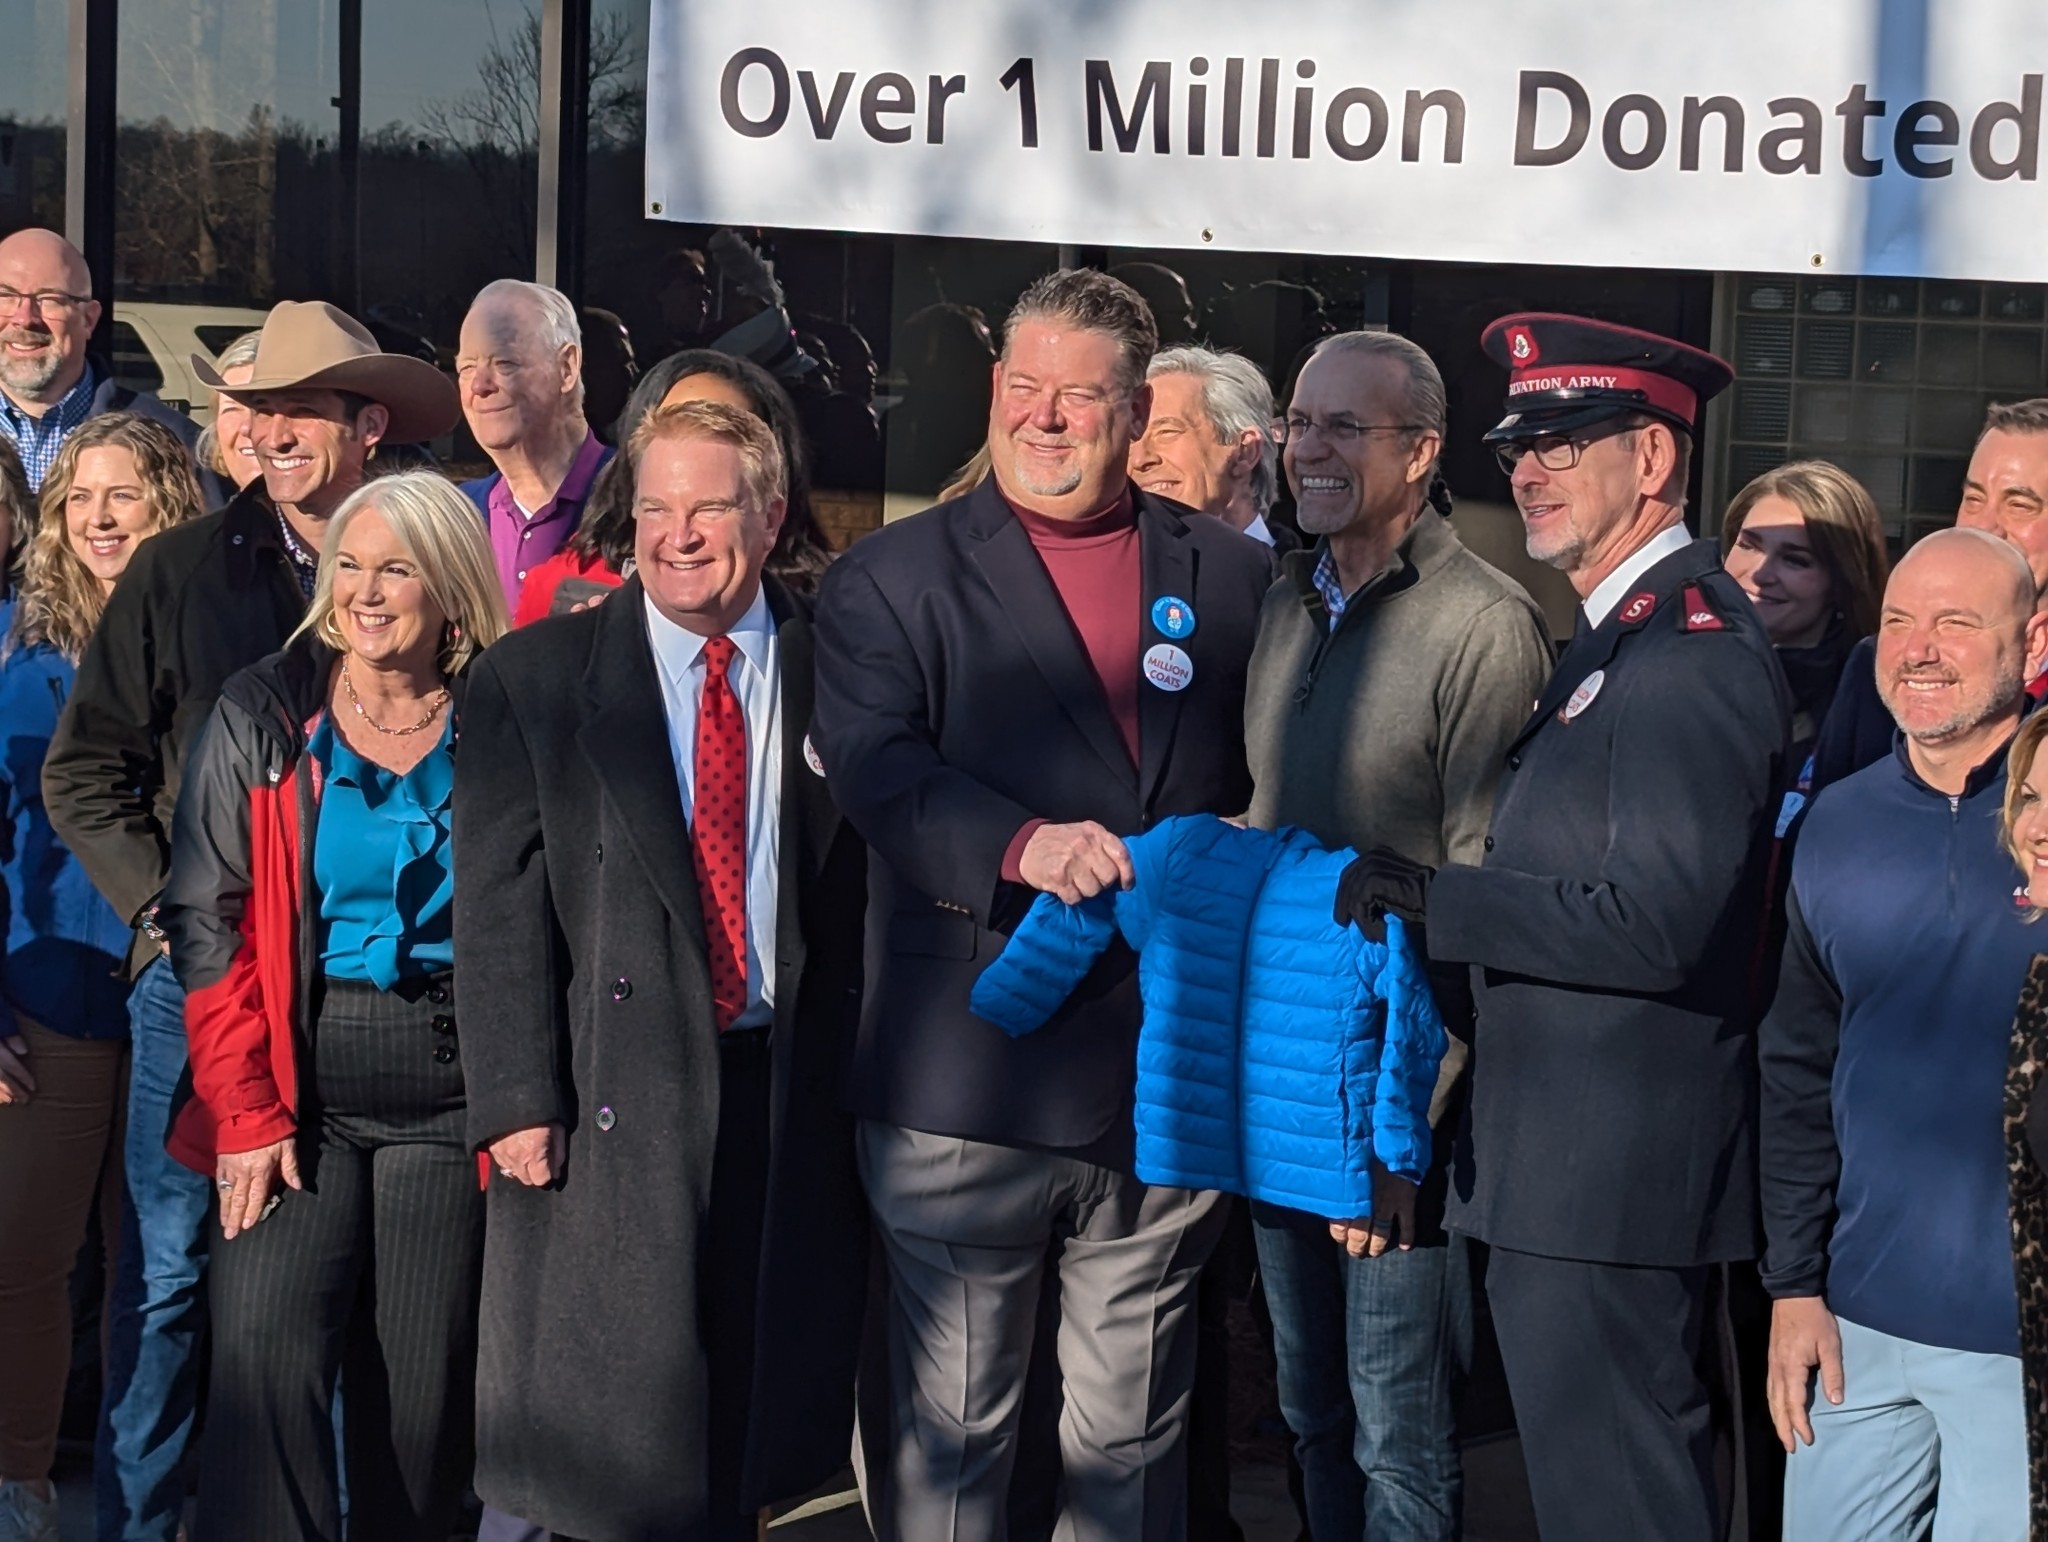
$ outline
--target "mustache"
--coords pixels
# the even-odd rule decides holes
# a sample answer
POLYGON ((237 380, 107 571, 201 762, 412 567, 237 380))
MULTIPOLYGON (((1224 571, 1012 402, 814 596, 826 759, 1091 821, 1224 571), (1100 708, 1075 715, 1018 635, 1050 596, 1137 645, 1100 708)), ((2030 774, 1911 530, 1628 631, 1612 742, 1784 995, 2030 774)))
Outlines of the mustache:
POLYGON ((1932 683, 1955 684, 1962 678, 1957 671, 1946 666, 1931 666, 1919 668, 1903 668, 1894 671, 1891 677, 1893 685, 1902 685, 1906 683, 1932 683))
POLYGON ((32 327, 10 326, 0 330, 0 343, 50 343, 54 337, 52 330, 47 327, 38 328, 32 327))

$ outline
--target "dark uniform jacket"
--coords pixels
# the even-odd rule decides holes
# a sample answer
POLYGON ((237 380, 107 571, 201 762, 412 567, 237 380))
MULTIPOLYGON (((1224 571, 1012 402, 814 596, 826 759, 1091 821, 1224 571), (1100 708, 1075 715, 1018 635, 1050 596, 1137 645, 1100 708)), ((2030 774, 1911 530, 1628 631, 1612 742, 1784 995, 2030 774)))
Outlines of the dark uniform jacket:
POLYGON ((1752 952, 1790 728, 1789 693, 1765 632, 1711 542, 1699 541, 1655 564, 1606 619, 1568 648, 1506 762, 1483 864, 1441 869, 1428 894, 1428 942, 1433 956, 1476 965, 1472 1108, 1455 1162, 1452 1225, 1495 1245, 1545 1256, 1666 1268, 1753 1257, 1757 1251, 1756 1074, 1748 995, 1752 952))
MULTIPOLYGON (((162 533, 141 544, 114 590, 80 663, 77 679, 43 768, 44 796, 53 827, 118 914, 132 925, 157 898, 168 876, 171 826, 185 755, 227 678, 280 649, 304 616, 305 602, 279 530, 278 517, 258 482, 219 511, 162 533)), ((158 955, 156 948, 139 930, 129 959, 136 970, 158 955)))
MULTIPOLYGON (((700 1252, 719 1127, 721 1068, 699 894, 639 580, 632 579, 600 607, 519 629, 489 649, 470 672, 454 800, 455 947, 471 1139, 480 1148, 512 1131, 559 1121, 569 1135, 565 1177, 543 1190, 492 1177, 480 1326, 476 1489, 497 1509, 588 1542, 648 1542, 709 1536, 706 1457, 709 1422, 744 1415, 708 1405, 706 1357, 699 1330, 700 1252)), ((783 753, 769 1152, 743 1496, 750 1506, 803 1493, 843 1465, 853 1432, 853 1376, 865 1299, 867 1219, 855 1171, 852 1122, 837 1103, 844 1048, 858 1013, 863 851, 802 752, 811 709, 812 631, 799 600, 768 580, 780 651, 783 753)))
POLYGON ((1193 677, 1182 691, 1139 682, 1139 765, 1134 768, 1080 639, 1030 538, 990 478, 974 491, 864 538, 829 568, 819 598, 817 745, 837 800, 871 845, 867 993, 850 1087, 858 1114, 926 1132, 1017 1146, 1090 1149, 1096 1160, 1128 1166, 1139 1003, 1134 955, 1118 943, 1041 1031, 1016 1040, 970 1013, 969 991, 1034 896, 1000 875, 1012 837, 1031 820, 1098 821, 1117 834, 1135 834, 1174 814, 1243 812, 1252 792, 1243 746, 1244 681, 1272 563, 1267 549, 1217 520, 1184 518, 1175 505, 1141 492, 1134 495, 1142 560, 1141 635, 1147 648, 1170 641, 1190 655, 1193 677), (1183 599, 1196 620, 1191 634, 1168 639, 1150 621, 1156 598, 1183 599))

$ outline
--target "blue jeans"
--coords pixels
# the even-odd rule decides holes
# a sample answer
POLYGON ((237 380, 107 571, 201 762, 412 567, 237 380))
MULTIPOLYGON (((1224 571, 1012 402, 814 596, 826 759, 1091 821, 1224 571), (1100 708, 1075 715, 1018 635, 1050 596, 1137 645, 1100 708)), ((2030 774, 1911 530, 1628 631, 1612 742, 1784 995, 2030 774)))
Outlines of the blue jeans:
POLYGON ((1785 1536, 1805 1542, 1952 1542, 2021 1542, 2027 1537, 2029 1503, 2026 1401, 2018 1357, 1926 1346, 1837 1318, 1842 1343, 1844 1402, 1834 1406, 1814 1387, 1809 1408, 1814 1444, 1797 1446, 1787 1462, 1785 1536))
POLYGON ((204 1273, 214 1200, 211 1180, 179 1165, 165 1151, 172 1101, 187 1062, 183 993, 166 960, 158 959, 138 977, 130 998, 132 1053, 121 1243, 113 1291, 104 1399, 95 1463, 99 1542, 172 1542, 180 1523, 184 1497, 183 1464, 194 1428, 201 1342, 207 1318, 204 1273))
POLYGON ((1317 1219, 1257 1206, 1254 1223, 1261 1275, 1273 1323, 1281 1410, 1296 1440, 1311 1534, 1321 1542, 1457 1542, 1462 1526, 1462 1471, 1456 1443, 1455 1401, 1471 1351, 1472 1305, 1468 1244, 1462 1237, 1438 1233, 1412 1251, 1352 1260, 1317 1219))

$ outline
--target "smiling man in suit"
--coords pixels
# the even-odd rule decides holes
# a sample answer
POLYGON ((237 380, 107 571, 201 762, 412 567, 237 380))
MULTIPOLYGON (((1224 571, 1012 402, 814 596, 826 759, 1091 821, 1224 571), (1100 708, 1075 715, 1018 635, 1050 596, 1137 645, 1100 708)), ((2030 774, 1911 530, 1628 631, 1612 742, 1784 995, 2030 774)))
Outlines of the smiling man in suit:
POLYGON ((478 1385, 478 1491, 495 1510, 557 1535, 732 1542, 754 1538, 758 1509, 819 1484, 845 1461, 865 1280, 867 1223, 854 1174, 851 1120, 837 1109, 836 1081, 859 1002, 862 850, 806 755, 813 642, 802 604, 762 571, 784 514, 785 468, 772 433, 748 413, 694 402, 653 412, 625 448, 634 470, 637 572, 607 605, 520 631, 487 654, 473 680, 455 799, 456 957, 484 1008, 466 1021, 472 1141, 492 1159, 478 1385))
POLYGON ((1185 1416, 1194 1366, 1194 1281, 1221 1224, 1220 1195, 1144 1185, 1132 1175, 1132 1094, 1140 1007, 1131 953, 1106 957, 1043 1032, 1015 1040, 970 1014, 969 990, 1038 891, 1071 901, 1129 881, 1123 837, 1180 813, 1242 811, 1251 796, 1242 735, 1245 672, 1271 567, 1261 546, 1131 487, 1126 462, 1150 406, 1146 369, 1157 335, 1143 300, 1115 278, 1064 270, 1033 283, 1008 317, 990 413, 991 476, 972 492, 864 539, 827 573, 819 608, 817 743, 836 799, 871 846, 868 985, 851 1079, 863 1174, 885 1244, 892 1288, 888 1449, 867 1451, 871 1513, 883 1542, 1001 1537, 1041 1293, 1057 1292, 1064 1514, 1059 1535, 1080 1542, 1167 1542, 1186 1533, 1185 1416))

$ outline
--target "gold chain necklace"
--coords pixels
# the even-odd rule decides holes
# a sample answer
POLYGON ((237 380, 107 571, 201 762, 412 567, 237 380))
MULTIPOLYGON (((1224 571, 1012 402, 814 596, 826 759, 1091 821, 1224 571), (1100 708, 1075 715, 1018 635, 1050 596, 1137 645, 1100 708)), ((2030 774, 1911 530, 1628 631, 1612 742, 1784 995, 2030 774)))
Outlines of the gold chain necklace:
POLYGON ((341 676, 347 698, 358 716, 378 733, 390 736, 408 736, 424 730, 433 722, 449 698, 449 691, 444 687, 439 690, 430 704, 426 713, 416 724, 393 728, 381 724, 369 714, 357 694, 349 674, 348 663, 344 659, 341 669, 341 676))

